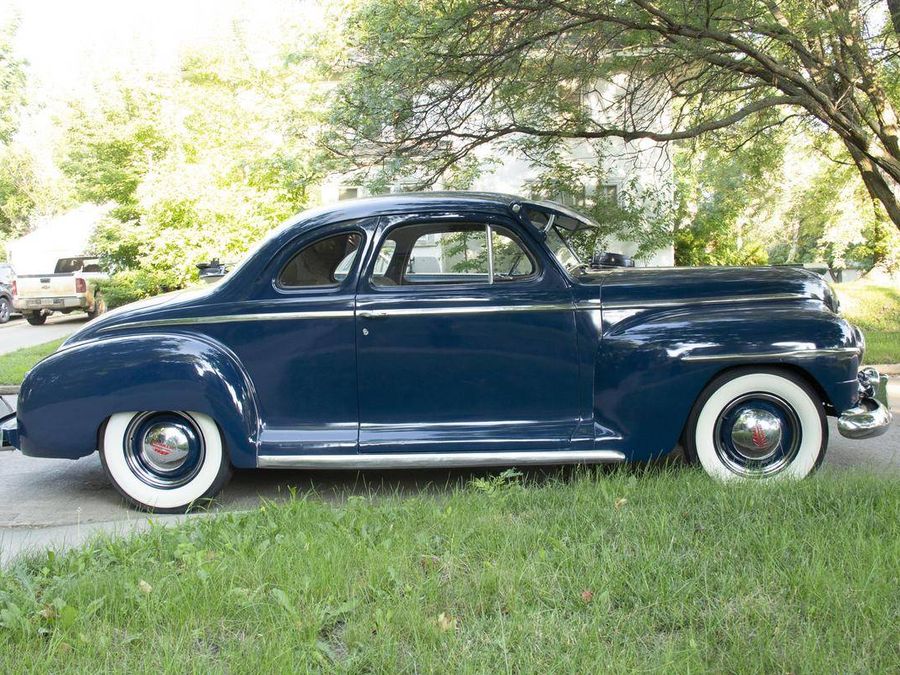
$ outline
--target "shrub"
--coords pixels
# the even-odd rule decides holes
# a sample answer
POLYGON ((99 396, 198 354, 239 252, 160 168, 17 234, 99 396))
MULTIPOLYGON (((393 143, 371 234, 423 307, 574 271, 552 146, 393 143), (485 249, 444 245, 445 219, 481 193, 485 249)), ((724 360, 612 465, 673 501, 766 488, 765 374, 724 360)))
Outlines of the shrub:
POLYGON ((101 281, 96 285, 106 300, 107 305, 110 309, 167 292, 178 290, 180 286, 171 274, 155 270, 137 269, 139 270, 126 270, 113 274, 109 279, 101 281))

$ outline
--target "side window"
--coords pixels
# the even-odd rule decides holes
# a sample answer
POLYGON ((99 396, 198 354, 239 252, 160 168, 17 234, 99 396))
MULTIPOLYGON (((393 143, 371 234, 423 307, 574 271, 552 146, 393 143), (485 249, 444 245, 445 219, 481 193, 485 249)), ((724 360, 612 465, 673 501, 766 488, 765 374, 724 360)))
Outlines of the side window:
POLYGON ((472 223, 430 223, 399 227, 388 234, 379 251, 373 270, 372 282, 375 286, 492 283, 526 278, 535 275, 536 266, 533 258, 514 234, 505 228, 494 226, 490 228, 492 248, 487 245, 488 225, 472 223), (494 277, 489 275, 493 261, 494 277))
POLYGON ((358 254, 362 239, 358 232, 347 232, 322 238, 308 245, 295 254, 280 272, 277 285, 287 288, 295 288, 338 285, 349 272, 358 254))
POLYGON ((514 281, 531 277, 536 274, 537 268, 535 261, 527 249, 513 233, 503 228, 492 228, 492 240, 494 281, 514 281))

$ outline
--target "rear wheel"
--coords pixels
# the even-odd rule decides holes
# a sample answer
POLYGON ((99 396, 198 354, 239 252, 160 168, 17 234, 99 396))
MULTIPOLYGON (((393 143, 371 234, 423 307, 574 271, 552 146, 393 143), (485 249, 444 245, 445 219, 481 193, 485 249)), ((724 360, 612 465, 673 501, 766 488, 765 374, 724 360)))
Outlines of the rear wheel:
POLYGON ((88 317, 92 319, 105 313, 107 309, 106 301, 101 294, 95 294, 93 306, 91 311, 87 312, 88 317))
POLYGON ((694 406, 685 429, 685 450, 689 458, 700 463, 711 476, 722 479, 740 479, 782 477, 800 479, 812 473, 823 461, 828 439, 824 407, 820 397, 805 381, 789 372, 771 369, 760 370, 742 369, 726 373, 714 380, 704 391, 694 406))
POLYGON ((25 317, 27 322, 31 325, 35 326, 39 325, 43 325, 47 319, 47 315, 41 311, 34 312, 25 313, 25 317))
POLYGON ((106 473, 116 488, 130 503, 144 510, 166 513, 182 513, 196 504, 214 497, 229 480, 231 469, 219 428, 211 418, 203 414, 192 412, 159 411, 119 413, 109 419, 102 435, 101 460, 106 473))

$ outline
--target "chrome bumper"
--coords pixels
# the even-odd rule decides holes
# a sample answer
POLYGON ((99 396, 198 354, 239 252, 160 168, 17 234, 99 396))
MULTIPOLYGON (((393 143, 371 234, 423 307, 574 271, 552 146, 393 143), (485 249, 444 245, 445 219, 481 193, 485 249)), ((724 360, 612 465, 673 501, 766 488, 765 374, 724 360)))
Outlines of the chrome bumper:
POLYGON ((18 437, 18 431, 17 427, 16 412, 0 414, 0 451, 11 451, 17 449, 18 437))
POLYGON ((848 410, 841 414, 838 420, 838 429, 842 436, 853 439, 860 439, 876 437, 886 432, 891 423, 892 419, 887 392, 887 375, 880 375, 874 368, 864 368, 859 373, 860 400, 857 406, 848 410))

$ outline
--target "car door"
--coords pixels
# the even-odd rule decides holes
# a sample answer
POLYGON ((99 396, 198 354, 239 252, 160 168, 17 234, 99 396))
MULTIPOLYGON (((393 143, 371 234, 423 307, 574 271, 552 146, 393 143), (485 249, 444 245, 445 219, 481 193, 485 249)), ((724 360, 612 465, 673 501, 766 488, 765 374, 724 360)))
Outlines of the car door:
POLYGON ((254 316, 254 320, 208 324, 204 332, 227 346, 236 354, 255 386, 262 426, 260 433, 260 454, 272 455, 356 453, 358 430, 356 351, 354 307, 358 270, 375 222, 367 219, 341 222, 306 231, 281 249, 263 271, 246 301, 231 304, 219 311, 254 316))
POLYGON ((532 234, 512 219, 489 214, 465 213, 434 216, 415 214, 384 219, 375 240, 379 242, 360 277, 357 295, 357 350, 361 453, 549 450, 567 448, 579 421, 576 329, 571 290, 567 280, 545 259, 532 234))

